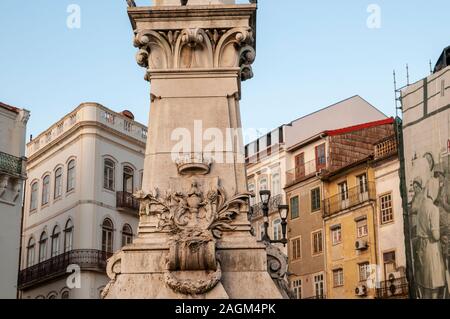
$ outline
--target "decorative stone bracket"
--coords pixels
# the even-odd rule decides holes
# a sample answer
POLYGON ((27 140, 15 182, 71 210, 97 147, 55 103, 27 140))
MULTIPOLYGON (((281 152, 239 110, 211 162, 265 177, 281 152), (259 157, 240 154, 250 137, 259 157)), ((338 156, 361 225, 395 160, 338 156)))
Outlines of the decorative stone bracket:
POLYGON ((180 70, 200 68, 230 68, 237 67, 241 68, 241 79, 244 81, 251 78, 253 74, 251 66, 256 57, 256 52, 253 47, 255 42, 252 28, 239 27, 230 29, 208 29, 194 28, 179 30, 144 30, 140 31, 135 35, 134 44, 139 50, 136 56, 137 63, 141 66, 147 68, 146 80, 149 80, 148 74, 154 70, 180 70))
POLYGON ((20 194, 21 190, 22 180, 19 178, 14 177, 4 174, 0 174, 0 199, 8 202, 15 203, 17 200, 20 194))

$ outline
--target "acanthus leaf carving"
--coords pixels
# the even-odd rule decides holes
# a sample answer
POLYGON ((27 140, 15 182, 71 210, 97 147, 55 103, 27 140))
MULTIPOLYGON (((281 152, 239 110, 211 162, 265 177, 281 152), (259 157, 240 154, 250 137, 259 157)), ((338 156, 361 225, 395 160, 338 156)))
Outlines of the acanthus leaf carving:
POLYGON ((155 69, 178 69, 239 67, 241 70, 241 79, 244 80, 250 79, 253 75, 251 66, 255 59, 256 55, 255 49, 253 48, 255 40, 252 28, 248 27, 241 27, 229 29, 207 29, 195 28, 175 30, 144 30, 135 35, 134 45, 139 49, 136 58, 138 64, 143 67, 147 68, 148 73, 155 69))
POLYGON ((191 188, 187 191, 176 191, 168 190, 163 194, 157 189, 150 193, 139 191, 134 195, 141 203, 140 216, 156 216, 158 220, 158 230, 170 233, 169 242, 170 251, 167 258, 167 271, 165 277, 166 284, 175 291, 184 294, 203 294, 214 288, 220 280, 221 276, 220 264, 216 256, 215 248, 217 240, 222 238, 224 232, 235 229, 232 224, 235 219, 247 205, 250 193, 237 194, 229 198, 222 186, 204 191, 202 184, 194 180, 191 184, 191 188), (201 270, 207 272, 207 280, 200 280, 196 281, 179 279, 175 276, 174 271, 196 271, 201 270))

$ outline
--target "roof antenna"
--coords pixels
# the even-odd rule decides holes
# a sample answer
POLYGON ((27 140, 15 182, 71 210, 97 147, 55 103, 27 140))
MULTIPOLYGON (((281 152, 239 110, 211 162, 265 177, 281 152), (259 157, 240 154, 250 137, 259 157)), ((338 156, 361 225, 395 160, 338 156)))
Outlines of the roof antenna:
POLYGON ((397 92, 397 88, 396 73, 394 68, 393 72, 394 88, 394 93, 395 105, 396 119, 398 116, 398 105, 397 92))
POLYGON ((410 83, 409 68, 409 66, 410 65, 406 64, 406 71, 407 75, 406 73, 407 77, 407 84, 409 87, 410 83))
POLYGON ((429 60, 430 74, 434 73, 433 72, 432 65, 432 60, 431 59, 429 60))

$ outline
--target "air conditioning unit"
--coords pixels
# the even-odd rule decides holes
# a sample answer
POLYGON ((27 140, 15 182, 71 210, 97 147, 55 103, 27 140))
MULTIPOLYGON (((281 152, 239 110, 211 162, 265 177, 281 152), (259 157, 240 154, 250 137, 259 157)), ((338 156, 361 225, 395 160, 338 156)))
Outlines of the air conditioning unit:
POLYGON ((367 296, 367 287, 364 285, 360 285, 355 288, 355 295, 362 297, 367 296))
POLYGON ((368 244, 367 240, 357 240, 355 243, 355 249, 358 250, 366 250, 368 248, 368 244))

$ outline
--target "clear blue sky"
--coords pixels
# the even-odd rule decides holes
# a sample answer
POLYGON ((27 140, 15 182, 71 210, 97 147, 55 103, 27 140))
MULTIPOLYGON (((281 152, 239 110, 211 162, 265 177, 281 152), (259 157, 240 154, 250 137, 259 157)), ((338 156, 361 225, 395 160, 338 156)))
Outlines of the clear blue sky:
MULTIPOLYGON (((259 0, 257 60, 254 65, 255 78, 244 83, 241 105, 244 127, 269 129, 356 94, 360 95, 389 115, 394 115, 392 70, 397 68, 399 84, 406 83, 405 64, 409 63, 412 82, 428 75, 430 58, 435 62, 444 47, 450 45, 450 23, 448 17, 450 2, 446 0, 347 0, 343 1, 259 0), (373 2, 381 8, 381 29, 367 28, 368 7, 373 2)), ((29 125, 29 134, 38 134, 84 101, 98 102, 117 111, 128 109, 135 113, 137 120, 146 124, 149 105, 149 84, 143 80, 144 70, 136 64, 134 58, 136 50, 132 45, 132 32, 126 12, 126 0, 40 0, 14 1, 0 0, 0 101, 31 110, 32 116, 29 125), (81 29, 69 29, 66 25, 68 4, 74 4, 81 6, 81 29)), ((137 0, 138 5, 149 4, 150 0, 137 0)))

